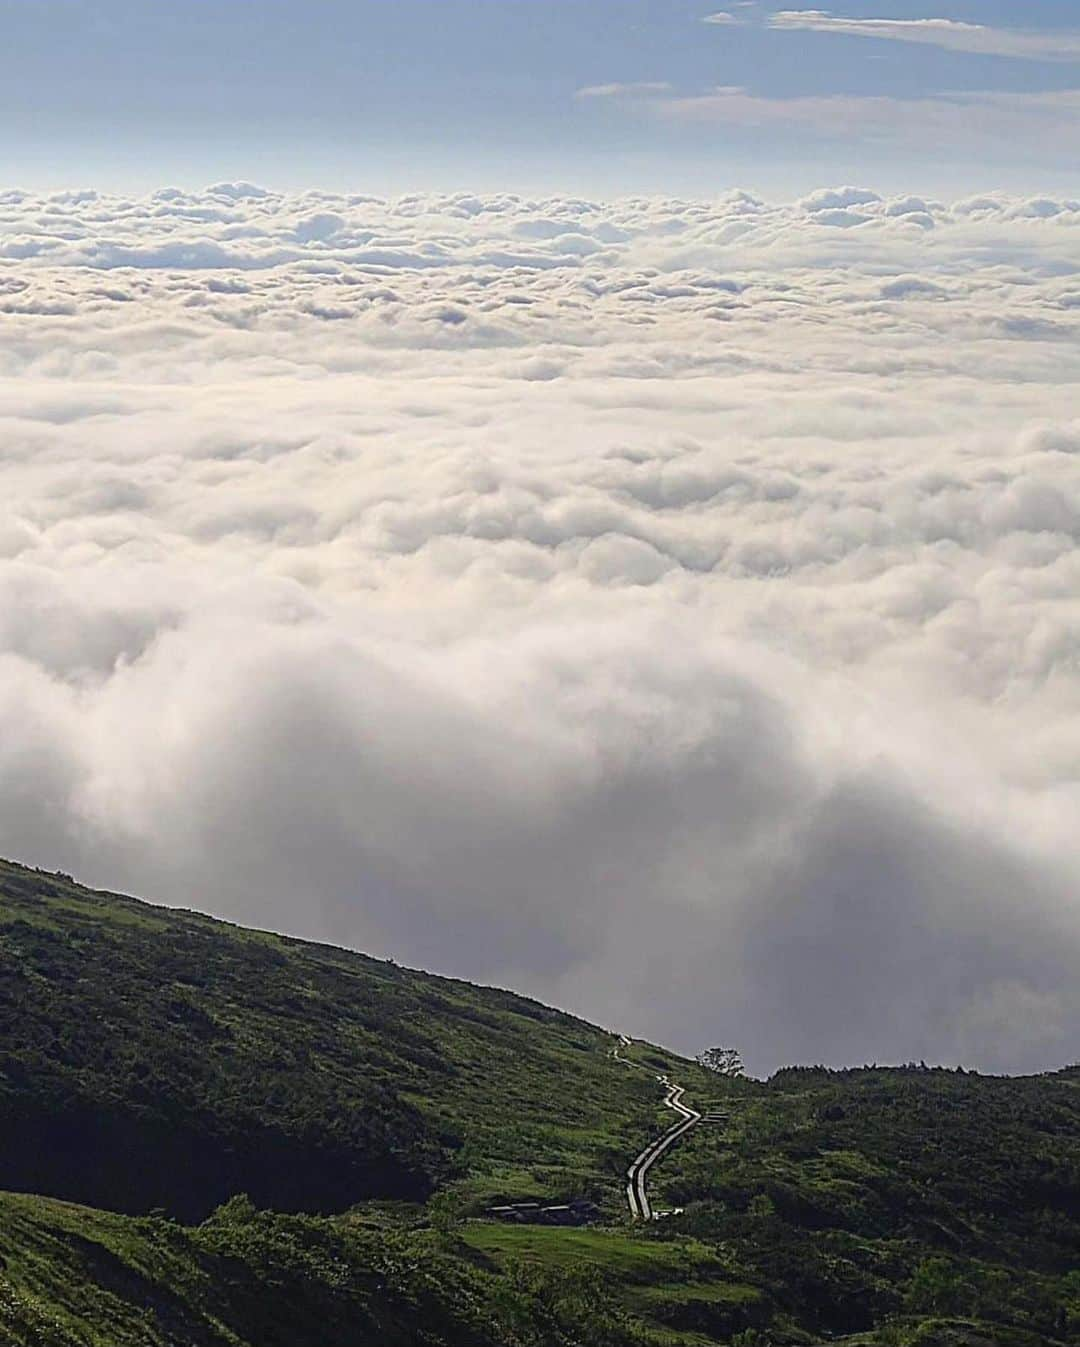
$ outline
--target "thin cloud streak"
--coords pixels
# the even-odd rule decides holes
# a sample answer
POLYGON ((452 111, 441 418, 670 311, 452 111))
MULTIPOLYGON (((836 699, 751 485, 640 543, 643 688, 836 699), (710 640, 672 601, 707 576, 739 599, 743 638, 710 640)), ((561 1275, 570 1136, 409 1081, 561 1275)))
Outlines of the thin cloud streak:
POLYGON ((577 90, 574 96, 578 99, 625 97, 645 97, 669 93, 673 86, 667 81, 645 81, 643 82, 615 82, 586 86, 577 90))
POLYGON ((726 87, 699 94, 657 98, 652 105, 654 113, 674 122, 711 123, 745 127, 771 127, 815 133, 851 142, 878 140, 924 146, 930 136, 951 147, 996 143, 1006 138, 1013 144, 1029 144, 1034 152, 1080 150, 1080 90, 1038 93, 1014 93, 989 90, 950 92, 928 97, 901 97, 843 94, 779 97, 761 96, 741 87, 726 87))
POLYGON ((1080 60, 1080 33, 1064 31, 1040 31, 998 28, 941 18, 898 19, 876 18, 841 18, 823 10, 783 10, 770 15, 766 23, 771 29, 804 31, 930 45, 953 51, 1042 61, 1074 63, 1080 60))

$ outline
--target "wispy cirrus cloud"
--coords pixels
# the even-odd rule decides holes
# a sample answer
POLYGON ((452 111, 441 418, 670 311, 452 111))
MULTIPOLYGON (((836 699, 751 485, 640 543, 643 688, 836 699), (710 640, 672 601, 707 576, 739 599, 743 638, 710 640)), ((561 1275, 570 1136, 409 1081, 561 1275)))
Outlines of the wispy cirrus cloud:
POLYGON ((925 143, 928 136, 937 136, 941 144, 960 146, 1004 139, 1043 148, 1080 148, 1080 90, 1017 93, 988 90, 941 93, 925 97, 908 98, 844 93, 780 97, 761 95, 738 86, 721 86, 700 94, 659 98, 655 104, 658 114, 673 121, 749 127, 770 127, 843 139, 925 143))
POLYGON ((726 26, 737 25, 743 21, 727 11, 718 11, 703 17, 702 22, 713 25, 726 26))
POLYGON ((828 10, 781 10, 768 17, 768 27, 775 29, 808 31, 930 45, 954 51, 1045 61, 1080 62, 1080 32, 1045 31, 999 28, 938 17, 911 19, 872 18, 846 18, 832 15, 828 10))
POLYGON ((645 97, 661 95, 671 92, 673 86, 666 81, 620 82, 616 81, 582 87, 575 92, 575 99, 586 99, 626 97, 645 97))

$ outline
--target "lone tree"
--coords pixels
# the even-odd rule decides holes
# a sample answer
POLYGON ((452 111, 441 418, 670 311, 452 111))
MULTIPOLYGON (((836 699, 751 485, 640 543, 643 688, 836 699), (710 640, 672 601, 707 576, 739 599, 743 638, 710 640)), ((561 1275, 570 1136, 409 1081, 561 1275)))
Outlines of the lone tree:
POLYGON ((698 1054, 696 1061, 702 1066, 721 1075, 732 1077, 742 1076, 745 1072, 739 1052, 735 1049, 716 1046, 708 1048, 698 1054))

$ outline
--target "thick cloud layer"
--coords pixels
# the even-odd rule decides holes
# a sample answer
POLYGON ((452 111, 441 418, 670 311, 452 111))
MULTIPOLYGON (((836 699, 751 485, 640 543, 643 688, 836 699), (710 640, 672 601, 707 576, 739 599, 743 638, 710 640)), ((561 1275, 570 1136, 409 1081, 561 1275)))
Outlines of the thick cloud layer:
POLYGON ((685 1048, 733 1041, 760 1072, 788 1061, 936 1060, 1018 1071, 1078 1056, 1080 709, 1080 201, 986 197, 950 205, 841 187, 780 207, 737 193, 714 202, 278 195, 244 183, 146 197, 0 195, 0 851, 99 883, 529 991, 622 1029, 685 1048))

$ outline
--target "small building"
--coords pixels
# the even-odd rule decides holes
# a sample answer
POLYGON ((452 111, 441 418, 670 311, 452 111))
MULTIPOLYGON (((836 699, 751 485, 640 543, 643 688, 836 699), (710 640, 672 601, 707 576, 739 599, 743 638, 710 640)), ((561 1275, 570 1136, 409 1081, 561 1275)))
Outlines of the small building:
POLYGON ((542 1203, 534 1201, 497 1205, 486 1209, 485 1215, 493 1219, 516 1224, 532 1224, 566 1226, 581 1226, 598 1221, 602 1215, 600 1208, 595 1203, 582 1199, 576 1199, 568 1203, 542 1203))

